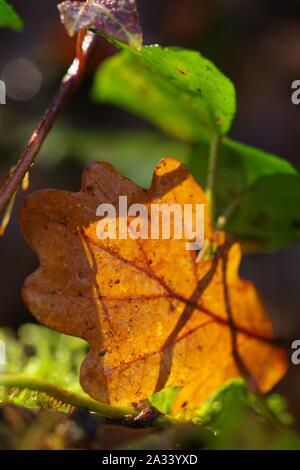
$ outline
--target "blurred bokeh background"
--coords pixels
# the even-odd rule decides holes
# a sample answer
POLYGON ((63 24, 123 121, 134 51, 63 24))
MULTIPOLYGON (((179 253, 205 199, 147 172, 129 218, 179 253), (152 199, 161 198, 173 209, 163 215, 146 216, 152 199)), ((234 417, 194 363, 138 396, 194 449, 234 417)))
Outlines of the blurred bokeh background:
MULTIPOLYGON (((300 107, 291 103, 291 83, 300 77, 300 0, 165 0, 138 0, 146 44, 178 45, 199 50, 210 59, 230 77, 236 85, 238 98, 238 113, 230 135, 236 139, 282 156, 300 168, 300 107)), ((187 157, 185 146, 166 138, 145 122, 119 109, 93 104, 90 95, 93 72, 99 63, 117 51, 100 37, 86 78, 62 114, 30 175, 30 191, 48 187, 78 190, 82 169, 89 162, 95 160, 110 161, 125 174, 141 184, 149 184, 153 167, 163 156, 174 156, 185 161, 187 157)), ((16 161, 30 133, 42 115, 74 55, 74 40, 68 38, 59 20, 57 9, 58 0, 28 1, 15 0, 11 2, 25 20, 24 32, 20 34, 0 29, 0 77, 7 82, 7 105, 0 105, 0 183, 4 182, 10 168, 16 161)), ((276 253, 260 254, 245 257, 242 267, 242 276, 255 281, 268 307, 278 335, 300 340, 300 246, 294 246, 276 253)), ((36 268, 37 260, 24 241, 19 229, 16 209, 9 228, 0 242, 0 325, 16 327, 33 319, 22 302, 20 291, 26 276, 36 268)), ((289 373, 279 389, 288 397, 291 411, 300 419, 300 366, 291 366, 289 373)), ((18 198, 17 207, 22 203, 22 195, 18 198)))

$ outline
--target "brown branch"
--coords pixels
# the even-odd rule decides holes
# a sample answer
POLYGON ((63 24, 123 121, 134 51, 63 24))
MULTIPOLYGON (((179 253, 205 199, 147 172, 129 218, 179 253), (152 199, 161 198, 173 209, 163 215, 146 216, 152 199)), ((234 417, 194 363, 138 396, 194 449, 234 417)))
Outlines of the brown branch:
POLYGON ((25 149, 16 165, 4 185, 0 192, 0 212, 6 208, 13 196, 20 186, 26 174, 35 161, 44 142, 56 119, 70 97, 77 87, 86 69, 86 63, 96 39, 94 33, 83 31, 78 32, 76 50, 76 55, 67 73, 63 78, 59 89, 37 127, 30 138, 25 149))

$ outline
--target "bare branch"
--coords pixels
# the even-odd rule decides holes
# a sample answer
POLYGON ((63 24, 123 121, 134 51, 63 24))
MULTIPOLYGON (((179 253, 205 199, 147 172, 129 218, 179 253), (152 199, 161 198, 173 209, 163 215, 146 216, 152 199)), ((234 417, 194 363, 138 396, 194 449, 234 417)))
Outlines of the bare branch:
POLYGON ((44 142, 56 119, 71 95, 77 87, 86 69, 86 62, 97 37, 93 33, 83 30, 78 33, 76 49, 76 55, 68 71, 62 80, 60 87, 57 93, 54 97, 49 107, 30 138, 25 149, 16 165, 4 185, 0 192, 0 213, 6 208, 13 196, 19 188, 26 174, 35 161, 44 142))

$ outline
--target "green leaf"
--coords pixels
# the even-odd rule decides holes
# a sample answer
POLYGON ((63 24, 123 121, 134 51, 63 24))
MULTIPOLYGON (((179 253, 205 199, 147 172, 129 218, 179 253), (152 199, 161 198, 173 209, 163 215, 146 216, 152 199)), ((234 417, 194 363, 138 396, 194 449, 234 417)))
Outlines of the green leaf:
POLYGON ((194 419, 195 423, 210 429, 214 432, 215 438, 209 442, 209 448, 215 450, 244 449, 242 450, 251 449, 261 450, 272 449, 300 449, 300 440, 291 427, 285 423, 285 419, 282 419, 283 413, 287 414, 284 401, 281 397, 276 397, 277 403, 280 402, 280 413, 274 406, 270 407, 270 402, 274 401, 275 396, 266 397, 250 392, 243 380, 237 379, 228 382, 220 389, 198 410, 194 419))
POLYGON ((23 26, 23 22, 19 16, 15 11, 12 6, 11 6, 4 0, 0 0, 0 27, 5 28, 9 28, 13 30, 18 32, 22 30, 23 26))
POLYGON ((278 175, 267 176, 260 179, 239 199, 237 206, 226 223, 225 230, 234 235, 240 240, 247 242, 255 241, 264 248, 277 249, 300 241, 300 175, 295 175, 282 174, 278 175))
POLYGON ((193 418, 193 422, 202 426, 209 425, 217 433, 224 425, 224 420, 228 422, 228 417, 223 412, 230 402, 235 402, 235 408, 239 415, 241 401, 245 405, 249 405, 249 399, 248 397, 249 393, 246 385, 243 379, 234 379, 227 382, 218 390, 197 410, 195 412, 195 417, 193 418))
MULTIPOLYGON (((244 243, 244 247, 259 250, 280 248, 300 240, 300 219, 299 215, 300 195, 300 180, 296 170, 290 163, 276 156, 255 148, 225 138, 222 143, 219 164, 217 191, 217 216, 226 214, 227 222, 224 227, 225 231, 244 243)), ((209 152, 209 147, 205 144, 199 144, 193 148, 189 166, 194 176, 202 186, 206 186, 209 152)))
POLYGON ((140 51, 126 50, 106 61, 97 71, 92 94, 96 101, 114 104, 130 111, 148 120, 170 135, 189 142, 197 142, 210 139, 213 134, 225 135, 229 131, 235 113, 236 103, 234 85, 211 62, 202 56, 199 52, 177 48, 164 48, 157 46, 147 46, 140 51))
POLYGON ((154 394, 149 398, 149 402, 160 412, 164 414, 168 414, 170 413, 172 409, 177 395, 180 390, 180 387, 170 387, 154 394))
POLYGON ((89 0, 71 1, 67 0, 58 5, 61 16, 61 20, 70 36, 72 36, 82 29, 89 28, 103 34, 109 38, 125 43, 134 48, 141 49, 143 41, 142 32, 135 0, 89 0))
MULTIPOLYGON (((253 147, 225 138, 222 143, 220 154, 218 175, 217 192, 217 212, 218 216, 222 215, 228 206, 232 204, 246 192, 260 177, 276 174, 298 174, 293 166, 287 161, 276 156, 253 147)), ((191 158, 188 166, 194 176, 204 189, 207 184, 207 180, 209 153, 209 146, 204 143, 193 147, 191 158)))

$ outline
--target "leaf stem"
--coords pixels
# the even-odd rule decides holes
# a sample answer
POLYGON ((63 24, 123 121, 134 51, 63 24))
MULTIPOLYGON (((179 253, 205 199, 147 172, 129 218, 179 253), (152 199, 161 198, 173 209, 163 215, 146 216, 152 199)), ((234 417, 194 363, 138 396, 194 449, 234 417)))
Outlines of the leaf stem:
POLYGON ((21 184, 26 174, 34 163, 45 140, 60 112, 70 97, 77 87, 86 69, 86 63, 96 39, 95 33, 87 32, 83 30, 78 33, 77 37, 76 54, 72 64, 62 80, 60 87, 53 99, 49 107, 45 113, 41 121, 36 128, 30 138, 25 149, 21 155, 18 162, 3 186, 0 192, 0 213, 8 206, 11 199, 21 184))
POLYGON ((227 223, 230 218, 234 213, 238 207, 244 194, 245 193, 243 193, 238 196, 229 204, 225 210, 222 215, 219 216, 216 223, 216 229, 219 230, 224 230, 225 227, 227 223))
POLYGON ((210 149, 209 164, 208 172, 206 193, 209 207, 212 224, 214 225, 215 221, 216 213, 216 188, 218 165, 219 157, 221 140, 219 135, 216 133, 213 137, 211 143, 210 149))
POLYGON ((122 408, 110 406, 94 400, 87 396, 68 391, 45 380, 34 377, 30 377, 23 375, 0 375, 0 386, 7 388, 27 389, 33 391, 44 393, 49 396, 59 401, 78 408, 85 408, 92 412, 94 412, 103 417, 121 421, 128 415, 135 417, 137 413, 131 406, 122 408))

